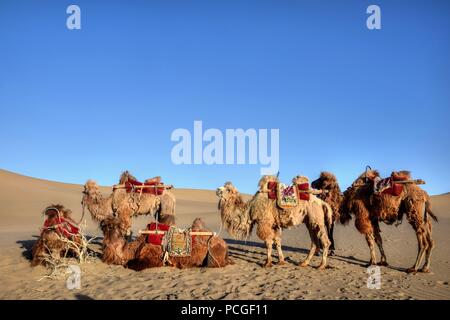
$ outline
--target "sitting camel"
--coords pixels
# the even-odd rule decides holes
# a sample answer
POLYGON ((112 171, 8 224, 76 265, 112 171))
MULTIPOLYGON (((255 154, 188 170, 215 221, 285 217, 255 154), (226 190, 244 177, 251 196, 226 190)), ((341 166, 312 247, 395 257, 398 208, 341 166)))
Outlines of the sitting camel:
MULTIPOLYGON (((246 239, 251 233, 254 225, 257 225, 256 235, 265 242, 267 249, 267 259, 264 267, 272 267, 272 247, 274 242, 278 251, 279 264, 285 264, 281 246, 281 234, 283 229, 305 223, 311 237, 311 248, 307 258, 299 265, 303 267, 308 266, 317 248, 323 248, 322 262, 317 269, 324 269, 327 264, 327 258, 330 242, 327 235, 332 219, 332 210, 330 206, 315 196, 310 195, 308 200, 299 200, 298 204, 292 208, 284 209, 279 207, 276 200, 271 199, 268 195, 267 186, 269 182, 279 183, 278 178, 274 176, 263 176, 259 182, 259 190, 249 201, 244 202, 239 192, 230 181, 218 188, 216 193, 219 198, 219 208, 223 224, 231 235, 238 239, 246 239)), ((293 179, 295 185, 307 183, 308 179, 302 176, 298 176, 293 179)))
POLYGON ((81 238, 79 234, 79 230, 71 216, 72 211, 59 204, 49 206, 44 210, 44 214, 47 218, 41 231, 40 237, 34 245, 32 251, 32 260, 31 265, 35 266, 46 263, 49 258, 56 261, 68 254, 75 257, 77 253, 74 249, 65 239, 73 241, 76 244, 81 244, 81 238))
MULTIPOLYGON (((374 193, 374 183, 380 176, 377 170, 368 170, 357 178, 342 196, 337 194, 337 189, 332 186, 338 185, 334 175, 327 173, 322 173, 319 179, 315 181, 316 187, 335 193, 333 197, 334 207, 340 207, 341 223, 348 223, 354 214, 356 229, 364 235, 370 249, 370 260, 369 265, 376 265, 375 244, 376 242, 381 254, 379 265, 387 265, 387 260, 383 247, 379 222, 383 222, 390 225, 396 222, 401 223, 405 214, 408 221, 412 226, 417 236, 419 250, 414 266, 406 270, 410 273, 423 272, 430 272, 431 252, 434 246, 430 216, 434 221, 438 220, 431 210, 430 196, 415 183, 403 183, 412 179, 409 171, 392 172, 391 177, 396 193, 388 192, 374 193), (421 269, 418 268, 425 256, 425 263, 421 269)), ((385 191, 393 191, 392 188, 385 191)))
MULTIPOLYGON (((108 264, 113 264, 122 265, 134 270, 139 271, 148 268, 157 267, 161 267, 167 264, 178 268, 197 267, 223 267, 233 263, 228 254, 228 248, 226 242, 222 239, 214 235, 193 235, 191 252, 189 256, 170 256, 166 255, 162 246, 147 242, 147 235, 141 235, 135 240, 131 242, 127 242, 121 227, 121 222, 119 218, 115 217, 108 217, 101 221, 100 226, 104 235, 102 261, 108 264)), ((197 218, 192 225, 192 232, 198 232, 199 231, 208 233, 201 219, 197 218)), ((166 215, 161 218, 160 223, 170 225, 174 224, 174 218, 170 215, 166 215)))
MULTIPOLYGON (((119 217, 121 223, 120 226, 123 232, 129 237, 131 236, 131 216, 151 214, 161 218, 167 215, 174 215, 176 202, 174 194, 169 190, 164 190, 161 194, 155 193, 140 192, 140 189, 135 190, 131 190, 124 187, 117 187, 113 188, 113 192, 107 198, 101 194, 100 189, 96 182, 92 180, 88 180, 84 187, 82 205, 86 205, 93 219, 98 222, 103 220, 107 217, 119 217)), ((119 186, 124 186, 129 180, 136 181, 136 179, 127 171, 120 176, 119 186)), ((159 177, 146 180, 146 183, 153 182, 160 183, 159 177)))

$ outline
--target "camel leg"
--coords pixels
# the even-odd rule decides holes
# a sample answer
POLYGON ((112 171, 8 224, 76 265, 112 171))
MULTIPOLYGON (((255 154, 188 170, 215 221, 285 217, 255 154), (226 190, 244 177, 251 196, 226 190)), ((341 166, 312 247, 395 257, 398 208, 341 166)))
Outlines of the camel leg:
POLYGON ((309 253, 305 260, 298 265, 302 267, 307 267, 309 264, 315 252, 317 247, 314 241, 311 241, 311 245, 309 253))
POLYGON ((375 246, 375 238, 373 233, 367 233, 365 236, 367 242, 370 250, 370 256, 371 254, 370 260, 368 264, 368 266, 372 265, 376 265, 376 261, 375 246))
POLYGON ((384 251, 381 234, 381 230, 380 230, 378 222, 374 223, 373 222, 374 230, 374 234, 376 243, 379 249, 381 255, 381 259, 378 265, 382 266, 386 266, 388 265, 386 256, 384 251))
POLYGON ((425 261, 424 265, 419 271, 421 272, 428 273, 430 272, 431 254, 433 249, 435 245, 434 241, 432 239, 432 234, 431 225, 430 223, 427 227, 426 237, 427 245, 428 243, 425 255, 425 261))
POLYGON ((322 258, 321 263, 318 267, 319 270, 322 270, 326 268, 327 263, 327 259, 329 248, 331 244, 326 231, 323 226, 321 229, 323 230, 319 231, 318 237, 316 239, 318 238, 322 247, 323 251, 322 254, 322 258))
POLYGON ((418 242, 418 254, 414 266, 408 269, 407 268, 407 273, 415 273, 418 271, 419 267, 427 249, 428 245, 424 232, 419 228, 417 231, 416 229, 416 234, 418 242))
POLYGON ((272 265, 272 252, 273 240, 271 239, 266 239, 265 242, 267 250, 267 259, 265 265, 264 263, 264 267, 271 267, 272 265))
POLYGON ((278 254, 279 261, 278 264, 281 265, 285 264, 285 261, 284 256, 282 251, 281 240, 281 235, 282 231, 280 227, 276 232, 275 234, 275 238, 274 239, 276 247, 278 254))
POLYGON ((333 222, 330 228, 329 237, 330 242, 331 242, 329 255, 331 256, 334 255, 335 248, 335 244, 333 235, 334 231, 334 222, 333 222))
POLYGON ((308 266, 310 262, 318 247, 318 242, 315 234, 312 230, 312 226, 308 225, 307 226, 310 235, 311 241, 311 245, 309 253, 305 260, 299 264, 299 266, 304 267, 308 266))

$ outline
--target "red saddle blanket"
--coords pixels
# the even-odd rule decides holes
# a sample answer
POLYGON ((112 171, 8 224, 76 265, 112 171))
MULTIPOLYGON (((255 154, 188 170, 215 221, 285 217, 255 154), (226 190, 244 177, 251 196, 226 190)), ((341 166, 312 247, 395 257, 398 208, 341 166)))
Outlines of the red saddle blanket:
POLYGON ((299 197, 299 199, 308 201, 310 198, 310 194, 306 192, 301 192, 304 191, 308 191, 309 189, 309 183, 305 183, 301 184, 298 184, 297 186, 299 197))
MULTIPOLYGON (((304 200, 308 201, 310 198, 310 194, 306 192, 304 192, 309 190, 309 183, 302 183, 304 184, 299 184, 297 185, 298 197, 300 200, 304 200)), ((274 200, 275 200, 279 197, 277 197, 278 187, 277 189, 278 183, 276 182, 268 182, 267 186, 268 192, 268 198, 274 200)), ((284 192, 291 192, 293 188, 293 185, 292 188, 286 188, 284 192)))
MULTIPOLYGON (((165 233, 160 233, 162 234, 149 234, 147 237, 147 243, 148 243, 156 245, 162 245, 162 241, 165 235, 165 233)), ((153 223, 151 223, 147 225, 147 230, 152 231, 157 231, 155 230, 167 232, 170 228, 170 226, 166 224, 158 223, 159 224, 153 223)))
POLYGON ((143 183, 138 181, 129 179, 125 183, 125 188, 127 193, 134 192, 138 192, 140 193, 142 189, 142 193, 157 195, 162 195, 165 189, 162 182, 156 181, 151 181, 143 183), (135 188, 138 186, 148 186, 145 188, 135 188))
POLYGON ((73 236, 78 234, 79 232, 79 228, 78 228, 68 221, 66 220, 62 217, 56 217, 58 218, 47 219, 44 223, 44 228, 42 229, 49 229, 54 228, 58 234, 59 234, 69 239, 73 236))

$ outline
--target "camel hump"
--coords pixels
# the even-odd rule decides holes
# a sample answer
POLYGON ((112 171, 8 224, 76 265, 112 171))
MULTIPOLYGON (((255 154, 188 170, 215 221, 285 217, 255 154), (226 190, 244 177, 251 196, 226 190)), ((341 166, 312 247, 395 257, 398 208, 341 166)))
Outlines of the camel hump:
POLYGON ((145 183, 151 183, 160 184, 161 182, 161 178, 160 176, 156 176, 152 178, 150 178, 145 180, 145 183))
POLYGON ((124 171, 121 175, 119 180, 119 184, 123 184, 129 180, 133 180, 136 181, 136 178, 128 171, 124 171))
POLYGON ((399 181, 410 180, 411 178, 411 172, 409 171, 404 170, 396 172, 395 171, 391 173, 391 177, 392 177, 394 181, 399 181))

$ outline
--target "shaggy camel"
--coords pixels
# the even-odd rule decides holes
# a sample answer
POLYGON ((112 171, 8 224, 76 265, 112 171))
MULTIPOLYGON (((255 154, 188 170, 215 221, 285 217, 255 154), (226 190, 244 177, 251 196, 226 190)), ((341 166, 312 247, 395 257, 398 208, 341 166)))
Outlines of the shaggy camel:
MULTIPOLYGON (((88 180, 84 187, 82 204, 87 207, 93 219, 98 222, 103 220, 107 217, 119 217, 121 223, 120 226, 123 232, 129 237, 131 236, 131 219, 133 216, 150 214, 155 215, 158 219, 168 215, 174 215, 176 202, 174 194, 170 191, 166 190, 160 195, 150 194, 152 193, 129 192, 124 188, 117 188, 113 189, 113 193, 106 197, 101 194, 100 189, 96 182, 92 180, 88 180)), ((123 185, 129 180, 137 180, 127 171, 121 174, 119 184, 123 185)))
MULTIPOLYGON (((327 234, 327 227, 331 226, 332 212, 331 207, 323 201, 311 194, 308 200, 300 200, 294 208, 283 209, 278 206, 275 200, 269 199, 266 188, 269 181, 279 183, 278 178, 273 176, 263 176, 259 182, 259 190, 249 201, 244 202, 239 192, 230 181, 218 188, 216 193, 219 198, 218 206, 221 214, 222 223, 231 235, 238 239, 246 239, 251 233, 254 225, 257 225, 256 235, 265 242, 267 249, 267 259, 264 266, 268 267, 272 266, 272 247, 274 242, 278 253, 279 264, 284 264, 284 257, 282 252, 281 239, 282 230, 303 223, 307 226, 311 240, 311 249, 305 260, 298 265, 304 267, 308 266, 318 246, 323 248, 322 260, 318 269, 325 269, 327 262, 328 249, 330 244, 327 234)), ((298 176, 293 179, 294 184, 304 183, 308 181, 307 177, 298 176)))
MULTIPOLYGON (((437 221, 436 217, 431 210, 430 196, 417 185, 412 183, 404 184, 398 195, 394 195, 383 193, 374 194, 373 180, 379 178, 379 173, 375 170, 367 170, 356 179, 351 186, 344 193, 342 197, 335 195, 333 205, 338 206, 340 202, 341 223, 348 223, 354 214, 356 229, 364 235, 370 249, 370 265, 376 265, 375 242, 379 249, 381 254, 379 265, 387 265, 387 260, 383 247, 379 222, 384 222, 390 225, 396 222, 401 223, 405 214, 408 221, 412 226, 416 234, 418 242, 418 253, 414 266, 406 270, 408 273, 425 272, 430 272, 431 253, 434 246, 431 221, 428 216, 437 221), (422 268, 418 268, 425 256, 425 262, 422 268)), ((329 174, 323 173, 316 185, 331 190, 333 185, 337 184, 335 177, 329 174)), ((411 176, 409 171, 400 171, 391 173, 392 181, 410 180, 411 176)))
MULTIPOLYGON (((138 271, 148 268, 155 267, 165 266, 164 253, 162 246, 148 243, 146 235, 141 235, 135 240, 131 242, 127 242, 120 226, 120 219, 115 217, 108 217, 101 221, 100 225, 104 235, 102 261, 108 264, 122 265, 128 268, 138 271)), ((216 236, 196 235, 192 242, 192 247, 190 256, 180 257, 167 257, 167 264, 178 268, 197 267, 222 267, 234 263, 228 256, 228 247, 224 240, 216 236)), ((192 231, 208 231, 205 227, 201 219, 197 218, 192 225, 192 231)), ((162 217, 160 223, 171 225, 175 222, 173 216, 168 215, 162 217)))
POLYGON ((36 266, 42 264, 46 264, 47 259, 53 259, 56 261, 67 254, 75 257, 78 253, 72 249, 64 239, 65 238, 69 239, 78 245, 82 242, 76 226, 76 222, 72 219, 70 210, 59 204, 48 206, 44 211, 44 215, 47 217, 38 240, 34 245, 32 251, 32 258, 31 265, 36 266))
POLYGON ((319 198, 323 200, 331 206, 333 212, 332 223, 328 236, 331 242, 330 251, 330 255, 333 255, 335 250, 334 231, 334 226, 340 219, 340 207, 343 200, 343 195, 340 188, 335 175, 329 172, 321 172, 320 177, 316 180, 311 183, 312 188, 320 190, 325 191, 318 195, 319 198))

